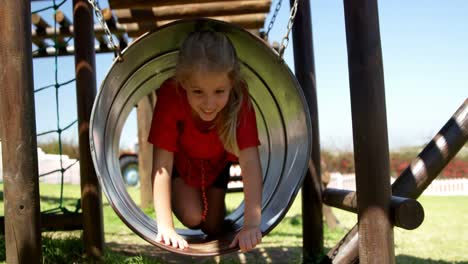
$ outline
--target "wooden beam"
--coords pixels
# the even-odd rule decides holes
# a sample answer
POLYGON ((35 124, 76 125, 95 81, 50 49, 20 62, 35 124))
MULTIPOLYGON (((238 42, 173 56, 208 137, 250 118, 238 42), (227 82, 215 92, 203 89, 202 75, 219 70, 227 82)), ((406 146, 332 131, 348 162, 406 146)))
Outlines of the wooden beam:
MULTIPOLYGON (((262 13, 260 14, 253 14, 241 15, 225 16, 209 17, 209 18, 218 20, 230 23, 235 24, 244 28, 249 29, 257 29, 263 27, 264 22, 267 14, 262 13)), ((159 27, 175 21, 176 20, 166 20, 164 21, 157 21, 141 23, 133 23, 125 24, 125 27, 130 37, 136 37, 148 31, 154 30, 159 27)))
POLYGON ((66 17, 66 16, 61 10, 57 10, 54 16, 55 20, 60 26, 60 27, 65 28, 69 27, 72 24, 70 19, 66 17))
POLYGON ((192 18, 199 17, 237 15, 253 13, 268 13, 271 5, 271 1, 255 0, 251 1, 220 2, 193 4, 166 6, 154 7, 147 9, 118 9, 112 10, 118 19, 119 23, 139 22, 161 20, 171 20, 192 18))
MULTIPOLYGON (((82 217, 82 213, 69 213, 65 214, 40 214, 41 222, 41 232, 48 231, 62 231, 79 230, 83 230, 82 217)), ((4 217, 0 217, 0 234, 4 234, 4 217)))
MULTIPOLYGON (((63 31, 68 30, 71 24, 70 19, 68 19, 62 11, 58 10, 57 10, 54 16, 55 21, 60 25, 60 31, 63 31)), ((67 43, 62 35, 58 34, 58 35, 51 39, 55 41, 56 48, 57 46, 60 50, 66 47, 67 43)))
MULTIPOLYGON (((167 6, 174 5, 189 4, 194 2, 190 0, 155 0, 151 1, 145 0, 110 0, 109 2, 109 6, 113 9, 133 8, 137 9, 138 8, 145 8, 157 6, 167 6)), ((199 0, 198 3, 216 2, 220 2, 220 0, 199 0)), ((224 2, 234 1, 238 1, 236 0, 224 0, 224 2)))
MULTIPOLYGON (((75 50, 75 46, 70 45, 63 48, 59 49, 56 54, 56 50, 55 47, 48 47, 44 49, 39 49, 33 52, 33 58, 41 58, 57 56, 63 56, 74 55, 75 50)), ((95 52, 96 54, 101 53, 113 53, 114 51, 107 46, 105 46, 98 44, 100 45, 95 45, 95 52)))
MULTIPOLYGON (((390 204, 391 208, 391 218, 392 222, 395 226, 410 230, 414 229, 420 226, 424 219, 424 210, 421 204, 416 199, 406 198, 392 195, 390 204)), ((323 191, 323 202, 328 205, 345 210, 350 212, 357 213, 358 207, 356 196, 356 192, 340 189, 328 188, 323 191)))
MULTIPOLYGON (((115 27, 109 27, 112 33, 118 36, 119 44, 121 47, 125 47, 129 43, 125 34, 126 33, 131 37, 136 37, 148 31, 155 29, 159 27, 175 21, 173 20, 164 20, 164 21, 145 23, 116 24, 115 27)), ((262 13, 260 14, 236 15, 231 16, 209 17, 211 18, 235 24, 248 30, 253 29, 258 30, 258 28, 262 28, 267 14, 262 13)), ((43 30, 32 30, 32 42, 53 38, 55 34, 55 31, 53 27, 48 27, 43 30)), ((73 37, 75 31, 73 25, 66 28, 58 28, 57 33, 62 37, 73 37)), ((100 36, 106 34, 101 25, 94 25, 94 36, 100 36)))
POLYGON ((97 42, 98 40, 99 46, 100 48, 101 46, 104 50, 107 46, 108 48, 108 39, 106 35, 100 35, 96 36, 96 38, 97 42))
MULTIPOLYGON (((53 38, 55 34, 54 28, 52 27, 48 27, 44 29, 46 30, 32 30, 32 40, 34 41, 53 38)), ((68 28, 64 29, 58 29, 57 34, 58 34, 63 37, 73 37, 75 31, 74 26, 69 26, 68 28)), ((117 27, 114 29, 110 31, 115 34, 121 33, 125 33, 128 30, 133 30, 131 29, 126 29, 128 28, 124 25, 117 24, 117 27)), ((106 34, 103 28, 99 25, 95 25, 94 28, 94 36, 98 36, 106 34)))
MULTIPOLYGON (((31 21, 34 25, 36 27, 36 31, 40 31, 44 32, 48 26, 49 27, 51 26, 38 14, 32 14, 31 17, 31 21)), ((32 42, 40 49, 44 49, 47 47, 47 43, 42 39, 34 39, 33 37, 32 42)))
POLYGON ((31 22, 38 28, 46 28, 51 26, 38 14, 36 13, 31 15, 31 22))

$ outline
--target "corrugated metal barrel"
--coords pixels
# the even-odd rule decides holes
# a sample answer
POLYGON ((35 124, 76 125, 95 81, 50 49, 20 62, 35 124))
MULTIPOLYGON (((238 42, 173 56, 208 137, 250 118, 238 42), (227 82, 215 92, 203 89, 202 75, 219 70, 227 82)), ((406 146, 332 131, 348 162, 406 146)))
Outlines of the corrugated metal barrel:
MULTIPOLYGON (((177 230, 191 241, 202 239, 200 243, 192 243, 189 250, 182 251, 162 245, 156 242, 157 227, 154 219, 142 212, 129 195, 123 182, 118 162, 119 144, 122 128, 130 112, 139 100, 159 87, 162 82, 173 75, 179 47, 189 32, 199 29, 209 29, 225 33, 234 44, 241 62, 241 71, 249 87, 249 91, 256 110, 261 145, 260 149, 264 180, 261 230, 265 235, 282 219, 302 184, 311 150, 311 124, 307 105, 299 85, 294 76, 282 59, 262 40, 242 29, 226 23, 206 19, 177 22, 141 37, 132 43, 123 53, 123 62, 114 62, 103 83, 93 107, 90 138, 94 163, 100 182, 109 202, 116 212, 132 230, 150 243, 177 253, 192 255, 214 255, 234 250, 227 248, 235 233, 230 233, 217 241, 203 242, 203 232, 190 230, 177 230)), ((237 230, 241 228, 243 221, 243 204, 227 217, 234 222, 237 230)))

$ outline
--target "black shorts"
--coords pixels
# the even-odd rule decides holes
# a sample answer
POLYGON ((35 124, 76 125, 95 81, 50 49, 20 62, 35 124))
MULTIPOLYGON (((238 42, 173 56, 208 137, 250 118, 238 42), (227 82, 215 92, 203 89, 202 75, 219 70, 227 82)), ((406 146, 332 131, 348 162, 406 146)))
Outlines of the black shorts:
MULTIPOLYGON (((231 162, 228 162, 226 166, 223 169, 214 182, 211 186, 226 190, 229 181, 230 175, 230 168, 232 164, 231 162)), ((179 177, 180 177, 180 175, 174 165, 173 170, 172 177, 173 179, 179 177)))

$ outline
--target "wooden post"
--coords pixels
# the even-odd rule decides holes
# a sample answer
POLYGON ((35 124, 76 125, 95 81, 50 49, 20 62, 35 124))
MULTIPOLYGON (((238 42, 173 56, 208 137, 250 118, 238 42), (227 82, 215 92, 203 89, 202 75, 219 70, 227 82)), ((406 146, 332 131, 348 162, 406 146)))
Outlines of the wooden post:
POLYGON ((353 130, 356 176, 356 187, 358 196, 359 254, 360 263, 395 263, 394 251, 393 228, 390 219, 390 200, 391 194, 389 168, 389 156, 386 111, 383 70, 379 26, 377 0, 344 1, 347 43, 353 130))
POLYGON ((155 104, 155 97, 153 94, 149 94, 142 99, 138 104, 137 111, 138 133, 138 161, 140 181, 140 188, 141 208, 149 208, 153 205, 152 186, 151 178, 153 150, 153 146, 147 141, 151 124, 153 111, 155 104))
POLYGON ((33 70, 31 44, 31 20, 30 1, 2 1, 0 12, 0 71, 0 126, 2 138, 3 179, 4 183, 5 228, 6 263, 40 263, 42 259, 41 253, 40 208, 35 113, 33 70))
MULTIPOLYGON (((293 28, 294 57, 295 67, 295 74, 304 92, 307 102, 312 121, 312 150, 311 161, 309 161, 309 171, 307 174, 302 187, 302 206, 303 228, 303 262, 317 261, 323 254, 323 226, 321 188, 322 184, 321 175, 320 147, 318 114, 315 71, 310 7, 310 1, 306 0, 304 1, 299 1, 298 9, 293 28)), ((290 0, 292 6, 295 0, 290 0)))
POLYGON ((94 47, 93 14, 93 10, 86 0, 74 0, 73 4, 75 44, 75 60, 76 82, 79 137, 81 190, 83 217, 84 237, 85 249, 87 256, 100 259, 103 255, 104 242, 102 200, 101 191, 93 165, 90 152, 89 137, 89 127, 90 117, 94 99, 96 95, 96 73, 94 47))

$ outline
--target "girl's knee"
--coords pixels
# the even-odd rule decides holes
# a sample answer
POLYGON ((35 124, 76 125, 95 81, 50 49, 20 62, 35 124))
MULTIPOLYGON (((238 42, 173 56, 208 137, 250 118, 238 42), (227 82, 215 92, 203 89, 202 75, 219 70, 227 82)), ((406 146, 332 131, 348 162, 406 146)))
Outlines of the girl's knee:
POLYGON ((189 214, 185 215, 182 219, 178 219, 188 228, 193 229, 199 229, 202 223, 202 218, 201 214, 193 213, 194 214, 189 214))

